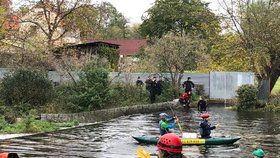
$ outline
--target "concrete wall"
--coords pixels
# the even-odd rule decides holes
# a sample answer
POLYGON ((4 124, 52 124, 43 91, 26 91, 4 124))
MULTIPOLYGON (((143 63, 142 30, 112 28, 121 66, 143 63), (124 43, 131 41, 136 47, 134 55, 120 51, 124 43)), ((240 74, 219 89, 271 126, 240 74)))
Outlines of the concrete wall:
MULTIPOLYGON (((204 85, 204 89, 206 94, 212 99, 233 99, 236 95, 235 91, 236 91, 238 87, 244 84, 254 84, 255 77, 253 73, 247 72, 211 72, 209 73, 186 73, 183 75, 182 82, 187 81, 187 77, 191 77, 194 83, 204 85)), ((123 73, 119 74, 118 72, 112 72, 108 75, 110 75, 110 79, 114 82, 120 81, 125 82, 129 82, 134 84, 139 75, 143 82, 147 79, 149 75, 162 76, 169 78, 169 74, 165 73, 160 74, 144 73, 123 73)), ((61 74, 55 71, 49 71, 48 75, 50 80, 56 83, 60 83, 67 82, 72 80, 68 73, 64 73, 66 74, 61 74)), ((10 71, 7 69, 0 69, 0 79, 2 79, 6 73, 10 71)), ((78 73, 72 72, 71 73, 75 80, 79 80, 78 73)))
POLYGON ((213 99, 231 99, 235 97, 236 97, 236 90, 237 90, 239 86, 246 84, 254 84, 254 80, 255 78, 253 73, 243 72, 210 72, 210 98, 213 99))
MULTIPOLYGON (((111 72, 110 75, 111 78, 114 78, 114 81, 120 81, 134 83, 135 83, 139 75, 143 82, 150 76, 148 75, 153 75, 157 76, 161 75, 166 77, 169 78, 170 78, 170 75, 167 73, 156 74, 148 73, 133 73, 127 74, 123 73, 119 75, 118 74, 117 72, 111 72)), ((184 73, 183 77, 181 81, 182 82, 186 81, 188 77, 191 77, 193 82, 196 84, 199 84, 204 85, 205 92, 208 96, 209 94, 209 73, 184 73)))
POLYGON ((100 121, 104 121, 122 116, 140 113, 149 113, 166 110, 170 110, 170 107, 175 109, 175 102, 164 102, 166 103, 162 103, 143 105, 137 105, 133 106, 116 108, 99 110, 88 112, 77 113, 69 114, 41 114, 41 119, 43 120, 47 120, 57 122, 62 122, 74 120, 78 120, 81 123, 92 123, 100 121))

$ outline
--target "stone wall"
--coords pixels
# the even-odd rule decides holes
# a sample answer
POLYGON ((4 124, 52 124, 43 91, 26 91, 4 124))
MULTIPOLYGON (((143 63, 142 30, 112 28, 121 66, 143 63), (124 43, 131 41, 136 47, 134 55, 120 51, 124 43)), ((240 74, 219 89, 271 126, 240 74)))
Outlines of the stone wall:
POLYGON ((81 123, 92 123, 102 121, 104 121, 122 116, 141 113, 149 113, 166 110, 170 110, 170 106, 172 108, 176 108, 176 103, 174 102, 163 102, 165 103, 160 103, 143 105, 139 105, 124 107, 108 109, 98 110, 89 112, 85 112, 69 114, 41 114, 41 119, 44 120, 52 121, 57 122, 64 122, 73 120, 77 120, 81 123))

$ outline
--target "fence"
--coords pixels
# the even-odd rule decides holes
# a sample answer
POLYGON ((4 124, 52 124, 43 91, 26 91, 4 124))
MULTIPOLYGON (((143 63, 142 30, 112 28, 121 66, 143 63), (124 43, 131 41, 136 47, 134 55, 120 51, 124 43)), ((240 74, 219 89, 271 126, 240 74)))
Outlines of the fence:
MULTIPOLYGON (((244 84, 254 84, 255 77, 253 73, 247 72, 211 72, 209 73, 184 73, 182 80, 183 83, 188 78, 186 77, 191 77, 193 82, 204 86, 205 94, 208 95, 212 99, 230 99, 236 96, 236 91, 238 87, 244 84)), ((146 73, 125 73, 111 72, 109 75, 112 82, 122 81, 123 82, 128 82, 132 84, 136 82, 138 75, 144 82, 150 75, 163 76, 169 78, 170 75, 167 73, 156 74, 146 73)), ((48 75, 50 80, 57 84, 67 82, 73 80, 68 73, 61 74, 55 71, 49 71, 48 75)), ((10 71, 7 69, 0 69, 0 79, 2 79, 6 73, 10 71)), ((76 72, 71 72, 71 75, 76 81, 79 80, 78 73, 76 72)))
POLYGON ((210 72, 210 98, 219 99, 230 99, 236 97, 236 90, 237 90, 239 86, 246 84, 254 84, 254 82, 255 78, 253 73, 247 72, 210 72))

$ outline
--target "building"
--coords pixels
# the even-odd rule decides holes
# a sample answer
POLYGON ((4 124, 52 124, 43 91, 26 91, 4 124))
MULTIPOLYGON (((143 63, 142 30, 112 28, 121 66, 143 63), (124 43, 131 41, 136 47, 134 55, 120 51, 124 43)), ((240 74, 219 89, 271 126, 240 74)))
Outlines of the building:
POLYGON ((115 39, 99 40, 95 39, 89 40, 91 39, 87 39, 82 41, 89 42, 104 42, 119 45, 120 55, 120 57, 132 57, 137 54, 140 50, 146 48, 148 44, 146 39, 115 39))
POLYGON ((66 46, 60 47, 56 49, 53 51, 55 58, 55 60, 65 60, 65 58, 68 62, 71 61, 76 61, 79 63, 83 63, 83 62, 93 58, 97 55, 107 59, 108 63, 109 62, 112 69, 116 70, 118 69, 119 59, 119 45, 103 42, 98 41, 96 42, 91 42, 66 46))
POLYGON ((97 41, 98 42, 91 42, 79 44, 72 45, 60 47, 54 50, 54 56, 59 59, 60 58, 64 55, 65 56, 73 57, 77 57, 78 59, 88 54, 90 55, 94 55, 98 54, 101 48, 104 47, 110 48, 118 50, 119 49, 119 45, 114 44, 110 43, 97 41))

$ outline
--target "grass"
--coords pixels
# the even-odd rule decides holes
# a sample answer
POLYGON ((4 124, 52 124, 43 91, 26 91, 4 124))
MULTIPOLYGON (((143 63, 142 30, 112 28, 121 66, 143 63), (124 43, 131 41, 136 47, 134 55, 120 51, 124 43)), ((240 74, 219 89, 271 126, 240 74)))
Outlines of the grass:
POLYGON ((272 90, 272 94, 276 94, 280 92, 280 79, 279 77, 275 85, 272 90))
POLYGON ((23 120, 13 124, 10 124, 5 121, 3 116, 1 117, 0 118, 0 133, 3 134, 9 134, 28 133, 33 133, 50 132, 58 130, 62 128, 67 128, 77 126, 79 123, 76 121, 67 122, 61 123, 54 123, 46 121, 40 120, 35 120, 34 118, 30 117, 28 117, 24 119, 23 120))

